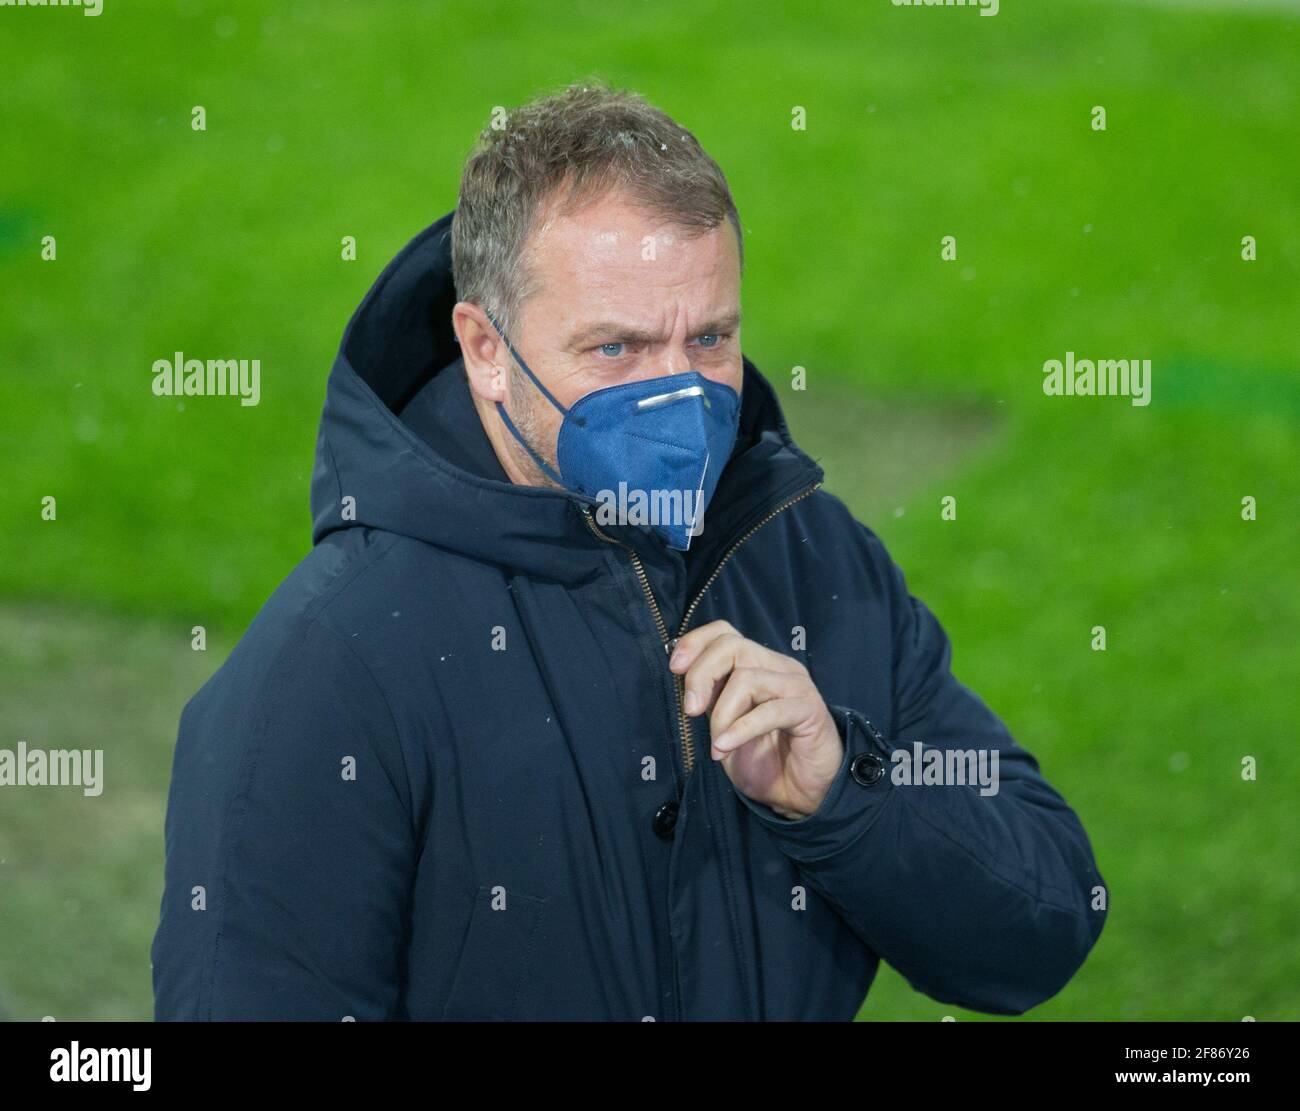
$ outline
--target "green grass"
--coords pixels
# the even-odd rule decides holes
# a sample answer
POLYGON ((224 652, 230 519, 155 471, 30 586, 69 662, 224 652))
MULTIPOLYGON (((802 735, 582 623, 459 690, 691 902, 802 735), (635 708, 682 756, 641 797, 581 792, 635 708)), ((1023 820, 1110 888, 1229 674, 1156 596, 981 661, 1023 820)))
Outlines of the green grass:
MULTIPOLYGON (((1300 110, 1300 20, 1294 11, 1085 2, 1003 5, 999 17, 872 4, 570 3, 522 12, 509 3, 339 3, 126 5, 109 1, 98 20, 67 10, 5 10, 0 38, 5 154, 0 186, 0 427, 7 541, 0 565, 0 693, 8 744, 106 739, 122 785, 100 798, 0 798, 0 998, 14 1015, 148 1015, 148 952, 161 880, 161 817, 178 709, 308 544, 307 486, 325 377, 345 321, 380 267, 416 231, 454 205, 460 160, 494 108, 591 73, 637 88, 693 129, 729 175, 747 232, 745 350, 784 392, 796 436, 826 462, 830 485, 876 529, 953 636, 955 671, 997 709, 1084 818, 1113 895, 1110 923, 1084 970, 1037 1018, 1299 1018, 1296 707, 1300 448, 1300 211, 1294 122, 1300 110), (195 398, 184 409, 149 392, 151 362, 174 352, 262 359, 262 404, 195 398), (1065 354, 1152 359, 1152 403, 1043 396, 1041 365, 1065 354), (189 651, 189 626, 204 623, 215 640, 205 658, 189 651), (793 365, 809 369, 807 395, 786 388, 793 365), (358 262, 339 260, 339 238, 358 237, 358 262), (57 236, 58 262, 40 261, 41 236, 57 236), (958 261, 940 261, 940 238, 957 236, 958 261), (206 106, 208 132, 190 131, 192 105, 206 106), (1241 261, 1240 238, 1258 239, 1259 261, 1241 261), (58 497, 58 521, 40 521, 44 495, 58 497), (940 520, 941 496, 957 497, 958 520, 940 520), (1107 627, 1107 652, 1089 649, 1092 626, 1107 627), (1241 757, 1258 759, 1258 781, 1240 780, 1241 757), (1259 520, 1240 520, 1244 495, 1258 498, 1259 520), (808 130, 790 130, 792 106, 807 108, 808 130), (1108 108, 1107 132, 1088 126, 1096 104, 1108 108)), ((930 1001, 884 971, 863 1014, 878 1018, 974 1017, 930 1001)))

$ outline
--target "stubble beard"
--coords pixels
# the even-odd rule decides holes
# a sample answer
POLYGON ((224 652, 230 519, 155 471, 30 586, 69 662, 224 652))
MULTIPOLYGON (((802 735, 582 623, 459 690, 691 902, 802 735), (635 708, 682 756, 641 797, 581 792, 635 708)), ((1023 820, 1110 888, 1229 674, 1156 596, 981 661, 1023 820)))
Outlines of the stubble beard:
MULTIPOLYGON (((516 400, 512 407, 511 417, 519 432, 538 454, 559 474, 559 468, 554 449, 542 424, 537 406, 549 405, 519 367, 511 365, 512 384, 511 395, 516 400)), ((513 436, 507 441, 517 467, 528 477, 529 484, 560 490, 565 489, 541 469, 531 455, 513 436)))

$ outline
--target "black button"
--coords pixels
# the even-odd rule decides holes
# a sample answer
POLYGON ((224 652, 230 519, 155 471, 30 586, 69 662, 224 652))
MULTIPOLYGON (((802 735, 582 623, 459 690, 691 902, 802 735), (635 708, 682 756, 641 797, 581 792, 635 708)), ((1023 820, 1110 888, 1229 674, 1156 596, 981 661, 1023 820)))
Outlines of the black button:
POLYGON ((853 778, 858 784, 868 787, 876 785, 884 776, 885 771, 883 762, 880 757, 872 753, 862 753, 854 758, 850 766, 850 771, 853 778))
POLYGON ((659 808, 653 817, 652 827, 656 835, 664 840, 672 839, 679 808, 676 802, 670 801, 659 808))

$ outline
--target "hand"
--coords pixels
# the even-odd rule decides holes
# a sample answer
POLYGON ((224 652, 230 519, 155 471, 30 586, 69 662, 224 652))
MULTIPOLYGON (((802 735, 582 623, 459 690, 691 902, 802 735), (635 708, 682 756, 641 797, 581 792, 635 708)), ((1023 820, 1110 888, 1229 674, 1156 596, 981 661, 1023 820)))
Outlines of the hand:
POLYGON ((685 634, 677 642, 669 662, 670 670, 685 677, 685 711, 690 717, 708 713, 712 740, 711 757, 722 762, 723 769, 738 790, 784 817, 796 820, 812 814, 823 800, 843 761, 844 747, 834 721, 804 665, 741 636, 729 623, 717 620, 685 634))

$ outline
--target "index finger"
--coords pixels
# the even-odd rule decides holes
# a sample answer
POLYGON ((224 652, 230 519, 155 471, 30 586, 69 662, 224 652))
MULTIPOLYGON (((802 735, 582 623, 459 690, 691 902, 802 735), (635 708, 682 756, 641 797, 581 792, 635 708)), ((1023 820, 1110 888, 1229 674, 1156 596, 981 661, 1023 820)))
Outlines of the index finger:
POLYGON ((669 661, 669 669, 676 673, 685 673, 704 650, 721 636, 729 634, 740 635, 732 625, 724 620, 716 620, 689 632, 676 639, 669 661))

